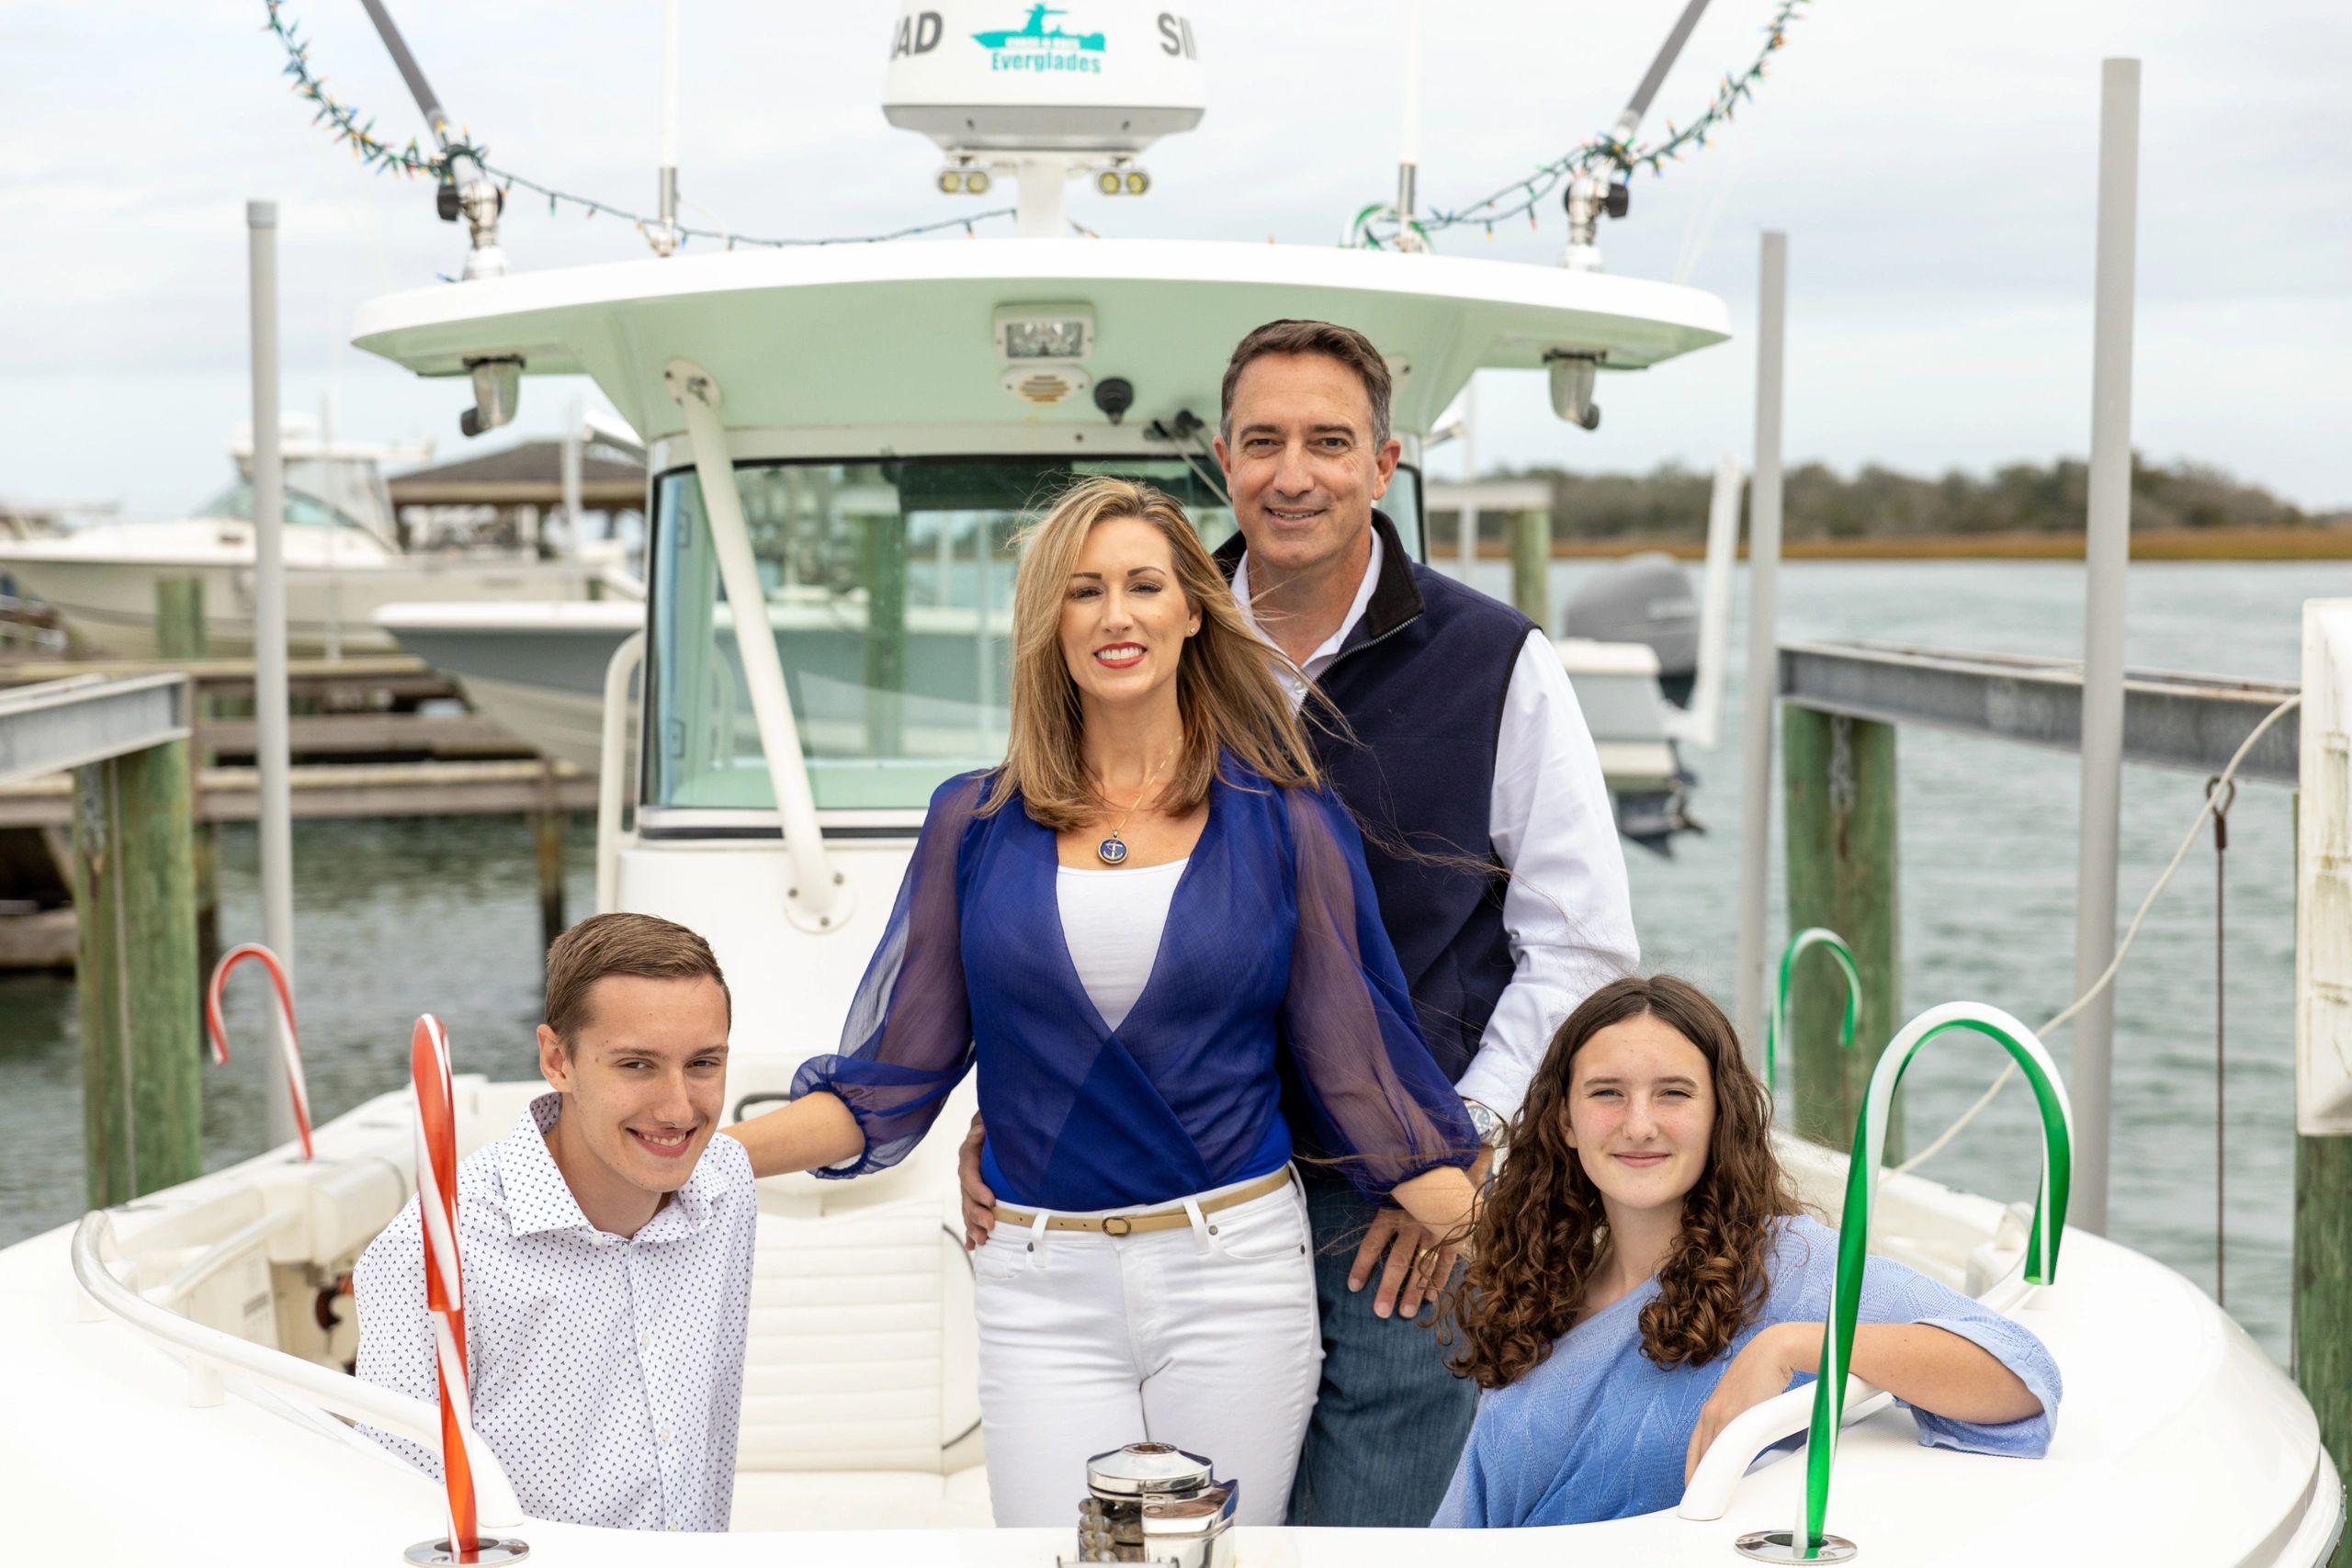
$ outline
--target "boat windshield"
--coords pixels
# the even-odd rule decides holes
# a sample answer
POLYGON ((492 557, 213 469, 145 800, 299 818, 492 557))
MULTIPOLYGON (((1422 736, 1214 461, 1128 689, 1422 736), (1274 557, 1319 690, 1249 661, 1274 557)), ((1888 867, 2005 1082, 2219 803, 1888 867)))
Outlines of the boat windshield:
MULTIPOLYGON (((283 488, 284 519, 287 525, 300 527, 345 527, 368 532, 356 518, 322 500, 288 485, 283 488)), ((241 479, 198 509, 193 516, 254 522, 254 503, 252 484, 241 479)))
MULTIPOLYGON (((1161 454, 1074 460, 1030 456, 946 457, 867 461, 778 461, 739 464, 737 481, 818 808, 821 810, 919 810, 946 776, 1001 761, 1008 735, 1007 655, 1014 558, 1010 540, 1062 488, 1080 477, 1110 472, 1148 481, 1181 501, 1212 549, 1234 532, 1233 513, 1181 458, 1161 454)), ((775 806, 695 471, 686 468, 661 478, 650 568, 651 645, 648 680, 648 805, 673 808, 773 809, 775 806)), ((1417 558, 1421 555, 1419 475, 1401 467, 1384 503, 1417 558)))

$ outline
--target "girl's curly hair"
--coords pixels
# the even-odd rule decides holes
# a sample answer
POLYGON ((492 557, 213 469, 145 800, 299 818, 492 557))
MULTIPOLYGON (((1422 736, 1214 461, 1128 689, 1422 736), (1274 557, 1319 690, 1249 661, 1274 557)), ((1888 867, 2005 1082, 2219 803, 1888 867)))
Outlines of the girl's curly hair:
POLYGON ((1572 1066, 1577 1052, 1602 1029, 1628 1019, 1651 1015, 1676 1030, 1706 1056, 1716 1103, 1706 1166, 1684 1201, 1680 1236, 1657 1272, 1658 1292, 1641 1313, 1642 1353, 1660 1367, 1705 1363, 1724 1351, 1767 1289, 1766 1262, 1775 1221, 1796 1212, 1795 1197, 1770 1143, 1770 1096, 1743 1059, 1733 1025, 1710 998, 1685 980, 1658 976, 1621 979, 1597 990, 1562 1023, 1510 1130, 1509 1154, 1475 1224, 1469 1269, 1446 1303, 1451 1337, 1464 1342, 1454 1368, 1486 1388, 1504 1387, 1544 1361, 1574 1321, 1609 1240, 1601 1194, 1567 1140, 1572 1066))

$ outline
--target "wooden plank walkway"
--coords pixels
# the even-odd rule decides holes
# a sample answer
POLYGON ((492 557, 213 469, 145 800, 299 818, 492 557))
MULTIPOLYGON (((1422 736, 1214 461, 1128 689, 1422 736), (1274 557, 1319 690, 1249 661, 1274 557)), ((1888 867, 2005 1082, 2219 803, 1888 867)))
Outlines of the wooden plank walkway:
MULTIPOLYGON (((523 761, 303 764, 289 770, 292 816, 306 818, 528 813, 550 806, 564 811, 594 810, 597 781, 566 764, 523 761)), ((72 777, 61 773, 0 788, 0 829, 66 826, 72 821, 72 777)), ((194 819, 201 822, 250 821, 256 816, 257 769, 215 766, 199 771, 194 819)))

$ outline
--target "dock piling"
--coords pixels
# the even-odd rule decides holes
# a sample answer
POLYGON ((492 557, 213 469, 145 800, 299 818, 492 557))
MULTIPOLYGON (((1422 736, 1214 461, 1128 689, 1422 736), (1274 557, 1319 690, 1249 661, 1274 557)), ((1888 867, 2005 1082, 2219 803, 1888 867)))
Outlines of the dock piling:
MULTIPOLYGON (((1896 749, 1894 726, 1782 704, 1788 930, 1821 926, 1848 934, 1860 978, 1862 1003, 1852 1050, 1839 1049, 1844 987, 1824 981, 1792 988, 1788 1022, 1796 1129, 1801 1134, 1835 1148, 1849 1144, 1878 1058, 1904 1017, 1901 1008, 1896 749)), ((1887 1158, 1899 1163, 1905 1149, 1900 1100, 1888 1112, 1887 1158)))
POLYGON ((1761 1052, 1768 956, 1767 922, 1770 897, 1774 716, 1778 691, 1777 583, 1781 544, 1783 356, 1788 236, 1768 230, 1760 244, 1755 445, 1748 513, 1747 649, 1745 669, 1738 907, 1735 984, 1735 1021, 1753 1061, 1761 1052))
POLYGON ((74 772, 74 897, 78 915, 76 984, 84 1086, 85 1187, 90 1207, 107 1207, 202 1174, 200 1061, 187 742, 174 740, 83 766, 74 772))
MULTIPOLYGON (((219 937, 219 824, 206 819, 193 793, 211 758, 209 747, 192 745, 188 772, 191 784, 193 879, 198 971, 208 975, 222 951, 219 937)), ((204 584, 201 577, 160 577, 155 584, 157 655, 164 660, 203 661, 209 657, 204 584)), ((191 726, 200 735, 213 716, 213 702, 199 692, 191 691, 191 726)))
MULTIPOLYGON (((1551 630, 1548 574, 1551 562, 1552 528, 1550 512, 1530 509, 1511 513, 1510 536, 1513 604, 1549 635, 1551 630)), ((1475 531, 1477 513, 1467 504, 1463 510, 1464 528, 1475 531)))
MULTIPOLYGON (((2124 702, 2124 626, 2131 507, 2131 419, 2140 62, 2112 58, 2103 62, 2094 322, 2092 410, 2086 533, 2086 585, 2081 730, 2081 818, 2075 942, 2075 993, 2086 993, 2107 970, 2116 952, 2117 876, 2124 702)), ((2113 990, 2092 998, 2075 1021, 2068 1087, 2077 1118, 2072 1223, 2102 1233, 2108 1226, 2113 990)))
POLYGON ((552 761, 542 762, 539 804, 529 813, 536 854, 543 946, 550 946, 566 928, 564 891, 564 833, 566 814, 559 796, 555 767, 552 761))
POLYGON ((2290 1338, 2294 1348, 2294 1376, 2317 1419, 2322 1444, 2340 1476, 2352 1474, 2352 1136, 2300 1134, 2296 1139, 2290 1338))
MULTIPOLYGON (((248 202, 254 452, 252 472, 255 551, 254 617, 255 756, 258 782, 256 812, 264 942, 277 953, 299 996, 299 961, 293 931, 288 672, 284 550, 284 503, 280 409, 277 231, 277 212, 275 201, 248 202)), ((268 1145, 279 1147, 298 1136, 291 1106, 284 1096, 266 1098, 268 1145)))

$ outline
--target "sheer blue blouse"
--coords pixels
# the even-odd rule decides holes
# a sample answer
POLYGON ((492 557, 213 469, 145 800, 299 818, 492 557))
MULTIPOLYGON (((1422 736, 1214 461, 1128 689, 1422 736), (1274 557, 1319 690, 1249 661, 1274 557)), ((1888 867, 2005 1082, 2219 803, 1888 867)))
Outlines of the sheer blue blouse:
MULTIPOLYGON (((1451 1485, 1432 1523, 1439 1528, 1502 1528, 1569 1524, 1631 1517, 1674 1506, 1680 1501, 1688 1444, 1701 1411, 1736 1355, 1768 1325, 1825 1318, 1836 1274, 1838 1235, 1809 1216, 1781 1221, 1768 1266, 1768 1297, 1723 1353, 1704 1364, 1661 1368, 1641 1356, 1640 1313, 1657 1293, 1654 1278, 1569 1330, 1544 1361, 1504 1388, 1486 1392, 1451 1485)), ((2022 1381, 2042 1407, 2034 1416, 2005 1425, 1973 1424, 1912 1408, 1921 1444, 1995 1455, 2038 1459, 2049 1449, 2062 1393, 2060 1371, 2040 1339, 2016 1323, 1900 1263, 1873 1255, 1866 1262, 1858 1322, 1928 1324, 1966 1338, 1993 1355, 2022 1381)))
POLYGON ((1371 1196, 1442 1164, 1468 1165, 1477 1144, 1460 1100, 1430 1054, 1377 909, 1353 818, 1327 793, 1272 787, 1228 759, 1209 795, 1207 820, 1174 894, 1147 986, 1118 1030, 1106 1026, 1080 983, 1059 926, 1057 837, 1013 800, 983 817, 984 773, 953 778, 936 791, 889 921, 847 1017, 841 1054, 811 1058, 795 1075, 794 1095, 824 1089, 844 1100, 866 1137, 861 1159, 818 1174, 850 1177, 897 1164, 925 1134, 951 1090, 978 1062, 985 1179, 1005 1202, 1072 1213, 1159 1204, 1272 1172, 1292 1156, 1291 1129, 1281 1108, 1285 1079, 1318 1147, 1337 1152, 1342 1171, 1371 1196))

